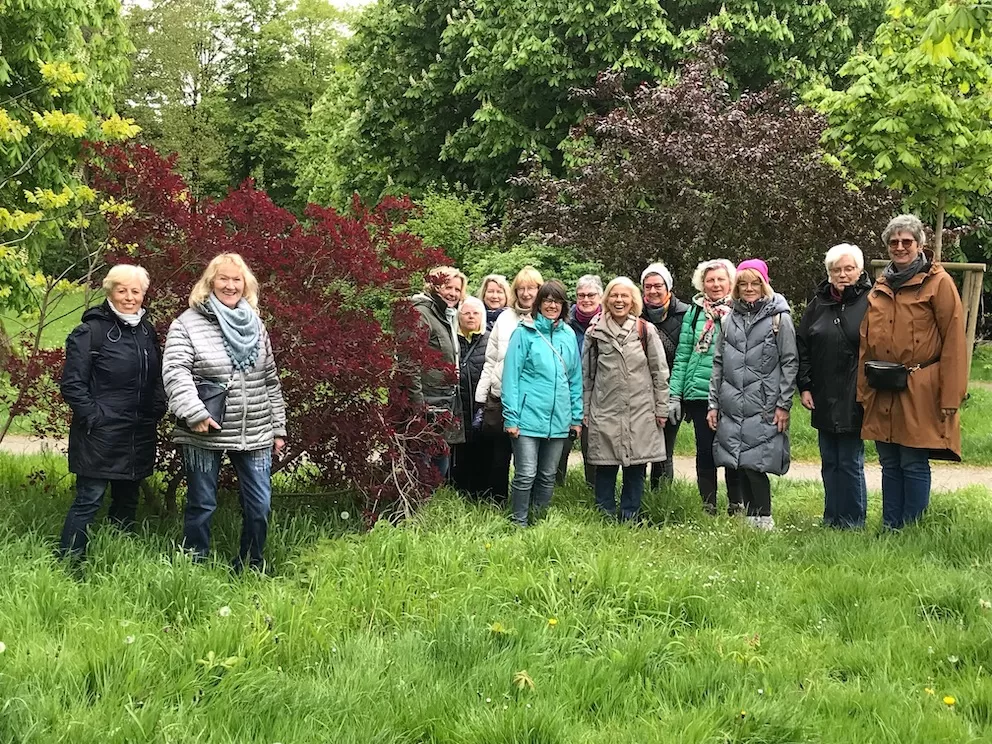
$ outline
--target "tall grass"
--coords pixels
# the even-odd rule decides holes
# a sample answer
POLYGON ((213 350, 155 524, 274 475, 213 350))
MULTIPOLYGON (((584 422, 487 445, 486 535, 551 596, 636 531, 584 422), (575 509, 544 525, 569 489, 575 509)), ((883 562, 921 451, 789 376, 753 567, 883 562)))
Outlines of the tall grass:
MULTIPOLYGON (((628 527, 605 522, 590 507, 591 497, 574 471, 547 518, 528 530, 513 530, 501 512, 442 491, 414 521, 398 527, 382 524, 363 534, 348 506, 276 504, 269 548, 271 575, 234 577, 221 561, 198 567, 174 551, 179 525, 150 518, 136 538, 98 528, 81 579, 50 557, 69 498, 69 479, 59 479, 60 461, 0 459, 0 670, 0 742, 388 742, 392 743, 739 742, 978 742, 992 739, 992 609, 992 520, 984 487, 938 495, 925 524, 898 534, 833 532, 816 526, 823 495, 818 486, 779 480, 773 485, 777 532, 760 534, 727 517, 704 518, 690 485, 647 495, 648 526, 628 527), (55 475, 37 485, 26 485, 27 474, 44 464, 55 475)), ((218 553, 230 556, 237 539, 237 511, 229 497, 217 517, 218 553)), ((875 494, 869 522, 879 523, 875 494)))

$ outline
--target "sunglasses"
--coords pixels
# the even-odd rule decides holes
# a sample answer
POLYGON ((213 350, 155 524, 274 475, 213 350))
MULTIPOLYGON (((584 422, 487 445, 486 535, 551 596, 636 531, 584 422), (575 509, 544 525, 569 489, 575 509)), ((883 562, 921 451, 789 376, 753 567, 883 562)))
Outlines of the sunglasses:
POLYGON ((893 239, 889 240, 889 248, 895 248, 900 246, 907 249, 912 247, 912 245, 917 241, 913 238, 905 238, 901 239, 893 239))

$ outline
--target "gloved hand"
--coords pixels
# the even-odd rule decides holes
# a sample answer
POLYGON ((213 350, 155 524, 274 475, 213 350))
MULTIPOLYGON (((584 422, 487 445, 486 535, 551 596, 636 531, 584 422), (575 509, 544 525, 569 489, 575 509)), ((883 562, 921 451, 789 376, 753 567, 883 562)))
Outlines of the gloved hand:
POLYGON ((481 430, 483 422, 483 407, 480 405, 476 407, 476 410, 472 420, 472 429, 476 431, 481 430))
POLYGON ((669 399, 669 415, 668 419, 671 424, 674 425, 678 424, 682 419, 682 407, 680 398, 674 397, 669 399))

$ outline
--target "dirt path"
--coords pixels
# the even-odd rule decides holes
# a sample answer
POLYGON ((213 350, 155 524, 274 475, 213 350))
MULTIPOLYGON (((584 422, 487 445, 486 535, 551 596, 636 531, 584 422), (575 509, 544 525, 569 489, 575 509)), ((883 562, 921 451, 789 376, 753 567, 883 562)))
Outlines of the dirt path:
MULTIPOLYGON (((933 490, 953 490, 973 485, 981 485, 992 489, 992 468, 940 462, 931 462, 933 490)), ((65 453, 66 444, 65 440, 40 440, 33 437, 9 435, 0 444, 0 451, 15 454, 38 454, 55 450, 65 453)), ((784 478, 821 481, 819 462, 793 462, 789 472, 784 478)), ((692 481, 695 476, 694 457, 676 456, 675 461, 676 476, 692 481)), ((881 471, 878 463, 866 463, 867 486, 871 490, 881 490, 881 471)), ((581 455, 577 452, 570 456, 570 466, 581 466, 581 455)))
MULTIPOLYGON (((932 461, 931 465, 933 490, 954 490, 968 486, 979 485, 992 489, 992 467, 982 467, 932 461)), ((822 481, 819 462, 793 462, 786 477, 787 479, 822 481)), ((695 457, 676 456, 675 461, 676 476, 688 480, 695 480, 695 457)), ((877 463, 866 463, 865 471, 868 490, 881 490, 881 469, 877 463)), ((570 466, 581 466, 581 455, 575 452, 570 458, 570 466)))

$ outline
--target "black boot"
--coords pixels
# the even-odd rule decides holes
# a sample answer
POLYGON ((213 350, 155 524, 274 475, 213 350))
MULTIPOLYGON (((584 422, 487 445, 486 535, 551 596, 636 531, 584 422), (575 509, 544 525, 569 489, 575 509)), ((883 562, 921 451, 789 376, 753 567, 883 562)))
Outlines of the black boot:
POLYGON ((717 474, 714 469, 713 471, 701 472, 697 472, 697 486, 702 499, 704 512, 715 517, 717 505, 717 474))

